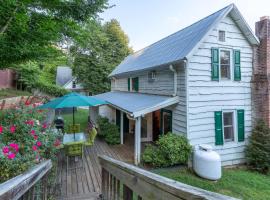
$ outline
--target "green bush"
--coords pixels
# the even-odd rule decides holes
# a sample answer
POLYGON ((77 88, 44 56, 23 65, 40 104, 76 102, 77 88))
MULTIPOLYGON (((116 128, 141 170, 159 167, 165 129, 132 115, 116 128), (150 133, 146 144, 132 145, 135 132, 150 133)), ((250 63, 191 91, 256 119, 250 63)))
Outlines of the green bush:
POLYGON ((68 93, 69 92, 65 89, 59 86, 52 84, 41 81, 40 81, 36 83, 35 88, 40 90, 40 91, 49 95, 57 97, 62 96, 68 93))
POLYGON ((108 118, 102 117, 98 117, 97 124, 98 122, 98 129, 99 127, 98 135, 104 138, 107 143, 112 145, 119 144, 120 144, 120 135, 118 126, 112 123, 110 123, 108 118))
POLYGON ((183 136, 174 134, 172 133, 168 133, 168 134, 161 136, 157 142, 156 141, 156 146, 152 145, 148 145, 145 150, 142 157, 143 162, 151 165, 154 167, 163 167, 172 166, 178 164, 186 164, 187 162, 192 149, 190 144, 188 142, 187 138, 183 136))
POLYGON ((270 130, 266 123, 264 121, 260 120, 257 124, 255 128, 254 128, 250 137, 249 138, 249 143, 246 149, 246 154, 247 162, 250 168, 260 172, 263 173, 268 173, 270 169, 270 130))

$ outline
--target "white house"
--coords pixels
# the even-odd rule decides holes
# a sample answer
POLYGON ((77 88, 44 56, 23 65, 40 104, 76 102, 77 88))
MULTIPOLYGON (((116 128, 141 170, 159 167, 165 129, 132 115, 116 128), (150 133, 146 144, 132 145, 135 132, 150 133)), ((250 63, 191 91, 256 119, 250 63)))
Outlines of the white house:
POLYGON ((252 128, 251 107, 251 80, 253 64, 253 47, 260 43, 235 5, 232 4, 177 32, 164 38, 145 48, 125 58, 110 75, 111 81, 111 92, 100 94, 96 96, 109 102, 109 106, 100 108, 100 114, 105 115, 120 126, 122 143, 134 132, 134 139, 135 163, 140 163, 141 142, 156 140, 160 134, 165 134, 170 131, 177 134, 182 134, 186 136, 192 145, 203 144, 210 144, 221 156, 223 165, 229 165, 241 163, 245 161, 244 149, 252 128))

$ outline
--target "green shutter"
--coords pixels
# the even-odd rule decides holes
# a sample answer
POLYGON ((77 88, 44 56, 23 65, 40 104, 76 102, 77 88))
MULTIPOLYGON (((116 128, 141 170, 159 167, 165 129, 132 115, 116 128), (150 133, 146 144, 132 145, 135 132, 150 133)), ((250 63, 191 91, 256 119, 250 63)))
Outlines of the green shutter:
POLYGON ((128 79, 128 91, 130 91, 130 83, 131 79, 129 77, 128 79))
POLYGON ((239 57, 241 57, 240 50, 236 50, 232 51, 234 52, 234 80, 236 81, 240 81, 241 79, 241 69, 240 62, 241 58, 239 57))
POLYGON ((212 65, 211 74, 212 80, 218 81, 219 79, 219 49, 217 48, 212 48, 211 51, 212 65))
POLYGON ((245 137, 245 132, 244 117, 244 110, 237 110, 237 120, 238 124, 237 122, 238 126, 238 141, 240 142, 244 141, 245 137))
POLYGON ((216 111, 215 114, 215 144, 218 145, 223 145, 223 132, 222 127, 223 129, 222 125, 223 127, 222 123, 223 125, 222 120, 222 112, 220 111, 216 111))
POLYGON ((139 79, 140 78, 136 77, 134 79, 134 90, 138 92, 139 90, 139 79))

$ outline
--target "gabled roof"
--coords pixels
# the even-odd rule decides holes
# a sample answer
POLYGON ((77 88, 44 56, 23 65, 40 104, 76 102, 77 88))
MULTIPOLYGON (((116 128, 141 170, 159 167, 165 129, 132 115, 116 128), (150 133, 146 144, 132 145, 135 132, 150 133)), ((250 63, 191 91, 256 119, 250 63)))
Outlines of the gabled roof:
POLYGON ((250 44, 255 45, 259 44, 258 40, 234 4, 230 4, 230 5, 212 14, 189 26, 183 29, 156 42, 149 46, 126 57, 113 71, 110 75, 110 77, 119 75, 126 74, 138 71, 147 70, 157 67, 177 62, 184 59, 189 57, 191 53, 199 44, 209 31, 211 31, 216 24, 230 13, 230 15, 246 37, 250 44))

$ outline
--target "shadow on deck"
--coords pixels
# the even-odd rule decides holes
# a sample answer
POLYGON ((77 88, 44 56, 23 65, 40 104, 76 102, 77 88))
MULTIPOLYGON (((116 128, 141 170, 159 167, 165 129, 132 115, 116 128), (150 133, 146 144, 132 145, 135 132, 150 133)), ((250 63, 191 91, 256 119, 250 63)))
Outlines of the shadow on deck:
POLYGON ((105 142, 97 138, 94 145, 85 149, 83 159, 79 158, 76 162, 74 158, 69 158, 69 165, 67 169, 67 159, 63 153, 60 154, 58 163, 57 172, 57 184, 56 195, 57 199, 65 200, 72 199, 98 199, 98 197, 101 192, 101 167, 98 160, 98 155, 106 155, 119 160, 130 163, 133 163, 133 147, 126 145, 118 145, 110 146, 105 142))

